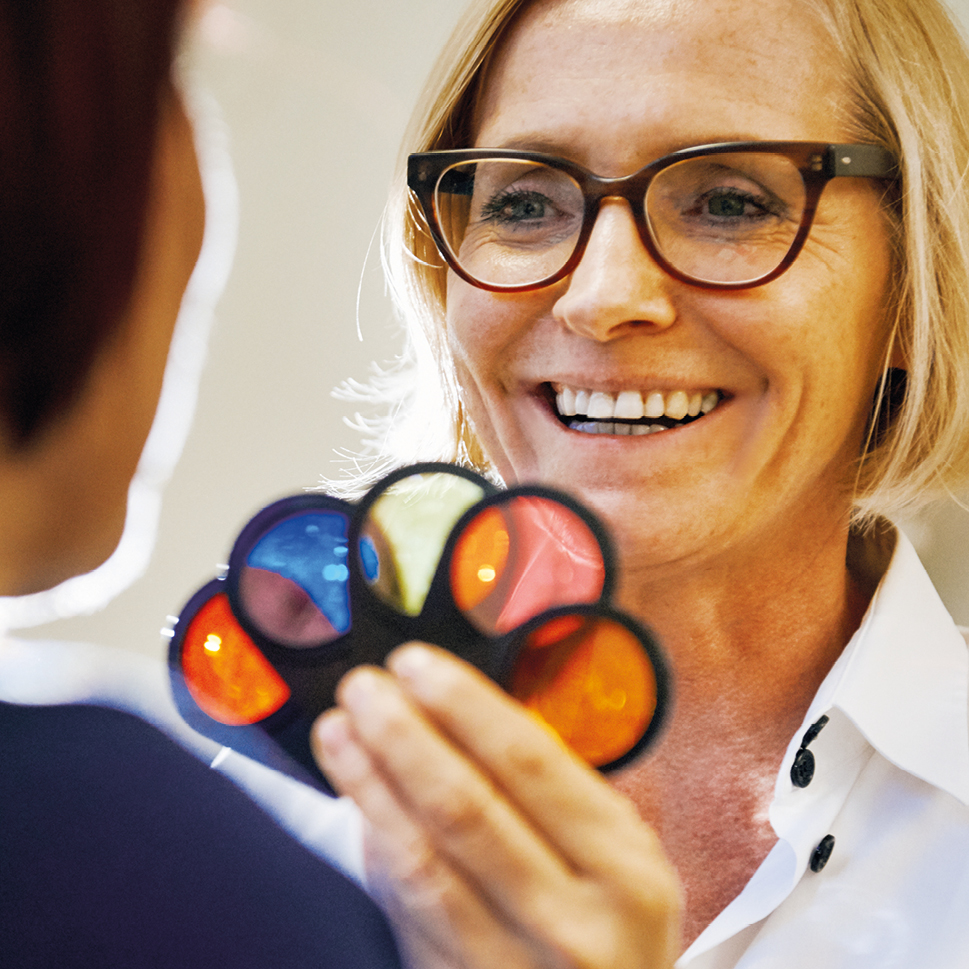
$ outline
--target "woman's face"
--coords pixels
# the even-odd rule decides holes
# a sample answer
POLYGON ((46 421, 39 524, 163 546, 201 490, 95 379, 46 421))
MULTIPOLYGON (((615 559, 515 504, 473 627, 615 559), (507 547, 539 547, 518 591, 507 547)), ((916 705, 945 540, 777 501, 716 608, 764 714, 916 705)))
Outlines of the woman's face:
MULTIPOLYGON (((624 200, 604 200, 585 255, 570 278, 525 294, 496 294, 473 287, 451 275, 448 285, 448 335, 474 430, 506 482, 543 482, 575 492, 611 521, 621 548, 645 567, 727 551, 760 553, 772 543, 843 526, 849 511, 853 472, 886 344, 884 300, 889 274, 889 241, 879 209, 878 186, 866 179, 836 179, 824 191, 810 237, 790 271, 763 287, 733 292, 704 290, 670 279, 647 255, 624 200), (571 430, 557 413, 556 392, 562 390, 659 395, 675 417, 684 395, 719 403, 693 423, 639 437, 597 432, 598 423, 571 430)), ((793 140, 852 142, 842 68, 827 37, 798 0, 564 0, 535 4, 506 40, 487 78, 478 112, 475 145, 539 150, 570 158, 602 176, 623 176, 676 149, 722 141, 793 140)))

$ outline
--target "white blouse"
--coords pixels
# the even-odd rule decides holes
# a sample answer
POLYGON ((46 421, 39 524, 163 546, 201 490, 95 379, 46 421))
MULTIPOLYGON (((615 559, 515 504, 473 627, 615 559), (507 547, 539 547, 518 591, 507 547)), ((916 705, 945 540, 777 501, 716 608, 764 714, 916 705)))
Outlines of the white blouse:
MULTIPOLYGON (((884 969, 952 969, 969 966, 969 655, 963 635, 950 618, 908 540, 899 534, 893 556, 863 622, 822 685, 788 751, 776 783, 770 818, 779 840, 742 892, 722 911, 677 962, 677 969, 884 969), (829 719, 806 747, 814 761, 814 774, 803 788, 792 781, 792 769, 808 730, 824 716, 829 719)), ((802 782, 812 772, 801 769, 802 782)))

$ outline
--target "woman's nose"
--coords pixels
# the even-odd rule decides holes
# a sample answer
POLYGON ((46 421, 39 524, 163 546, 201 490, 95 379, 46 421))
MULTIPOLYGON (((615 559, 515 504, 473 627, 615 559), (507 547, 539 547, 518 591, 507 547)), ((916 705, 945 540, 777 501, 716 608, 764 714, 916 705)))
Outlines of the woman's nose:
POLYGON ((553 306, 553 314, 568 328, 586 337, 603 342, 619 337, 633 329, 640 331, 646 329, 663 330, 675 323, 676 311, 670 296, 672 280, 654 260, 642 242, 628 202, 618 198, 607 198, 602 201, 596 222, 581 260, 569 278, 566 290, 553 306))

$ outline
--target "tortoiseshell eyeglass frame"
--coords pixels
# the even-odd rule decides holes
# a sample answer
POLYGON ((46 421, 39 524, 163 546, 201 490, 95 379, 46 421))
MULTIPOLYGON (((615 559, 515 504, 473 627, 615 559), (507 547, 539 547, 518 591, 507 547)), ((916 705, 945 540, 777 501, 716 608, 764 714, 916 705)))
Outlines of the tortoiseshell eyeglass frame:
POLYGON ((900 172, 896 157, 887 149, 878 145, 832 144, 821 142, 754 141, 717 143, 684 149, 661 157, 628 177, 603 178, 572 161, 544 153, 517 150, 478 148, 414 153, 408 158, 408 186, 416 196, 437 249, 453 272, 471 285, 494 292, 526 292, 549 286, 573 272, 581 259, 593 229, 601 201, 606 198, 624 198, 630 205, 643 244, 657 264, 674 279, 708 290, 739 290, 760 286, 782 275, 794 262, 807 239, 823 189, 835 177, 859 177, 894 181, 900 172), (786 254, 774 269, 755 278, 738 281, 713 281, 695 277, 676 268, 664 257, 650 230, 643 203, 649 185, 660 172, 683 161, 699 157, 742 152, 780 155, 791 160, 802 176, 805 194, 800 224, 786 254), (487 283, 472 276, 461 265, 441 229, 435 200, 436 190, 443 175, 454 166, 488 159, 539 163, 566 173, 580 187, 584 198, 583 222, 570 258, 556 272, 538 280, 514 284, 487 283))

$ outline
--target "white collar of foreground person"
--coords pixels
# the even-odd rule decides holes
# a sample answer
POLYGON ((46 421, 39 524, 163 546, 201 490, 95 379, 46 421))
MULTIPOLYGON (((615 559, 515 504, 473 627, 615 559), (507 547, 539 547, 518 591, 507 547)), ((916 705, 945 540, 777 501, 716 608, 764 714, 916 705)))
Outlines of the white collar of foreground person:
POLYGON ((947 612, 907 537, 885 526, 874 535, 854 540, 851 555, 863 565, 891 560, 862 623, 822 685, 784 758, 769 815, 779 840, 746 887, 703 932, 677 963, 678 969, 844 969, 969 967, 969 714, 969 657, 965 639, 947 612), (809 757, 801 753, 806 733, 825 716, 829 719, 807 746, 809 757), (797 759, 801 767, 802 788, 792 781, 792 767, 797 759))

